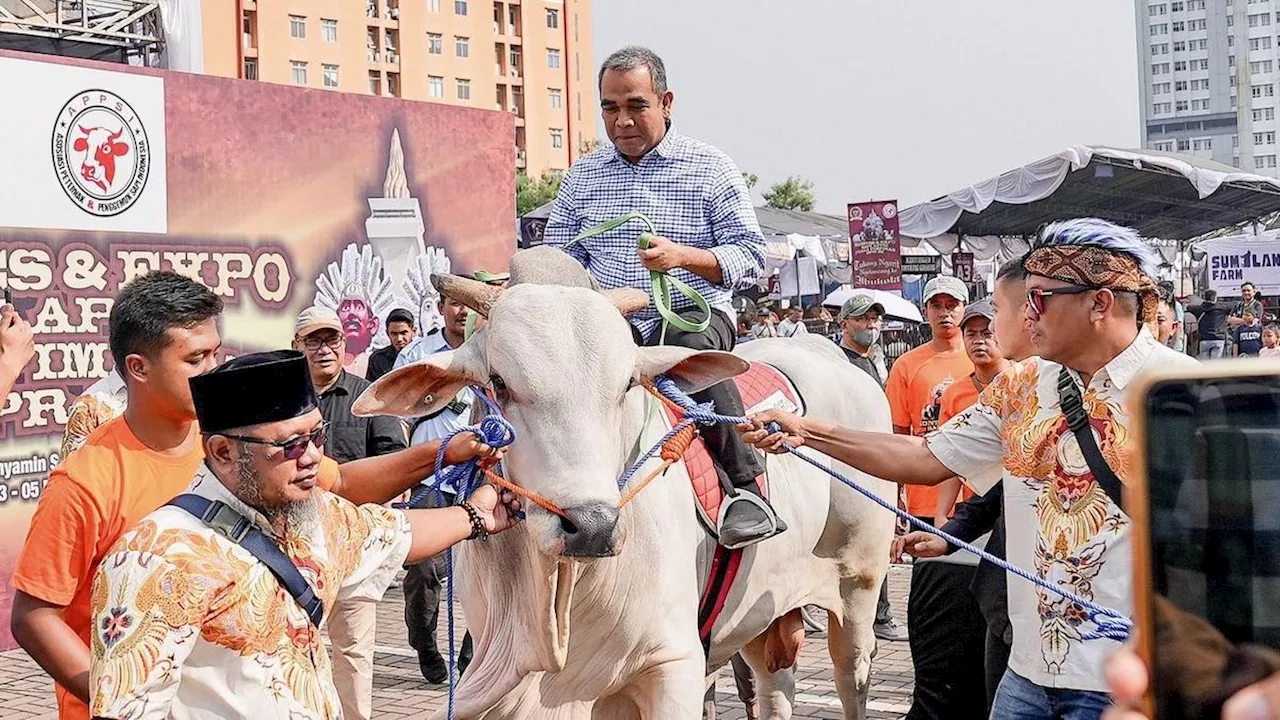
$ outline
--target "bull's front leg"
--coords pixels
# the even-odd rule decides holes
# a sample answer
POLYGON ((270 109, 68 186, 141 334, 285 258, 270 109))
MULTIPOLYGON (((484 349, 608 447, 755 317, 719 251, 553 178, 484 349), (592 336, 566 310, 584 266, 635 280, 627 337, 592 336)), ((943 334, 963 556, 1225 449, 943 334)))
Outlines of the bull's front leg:
POLYGON ((629 720, 634 717, 643 720, 701 720, 705 690, 705 664, 700 647, 681 658, 661 662, 640 673, 629 686, 616 695, 617 702, 599 702, 592 720, 629 720))

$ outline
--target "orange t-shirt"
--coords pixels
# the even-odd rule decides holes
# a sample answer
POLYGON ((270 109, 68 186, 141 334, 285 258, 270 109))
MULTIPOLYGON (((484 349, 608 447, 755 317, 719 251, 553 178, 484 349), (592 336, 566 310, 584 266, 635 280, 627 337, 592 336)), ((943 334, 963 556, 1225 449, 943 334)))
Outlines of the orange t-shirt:
MULTIPOLYGON (((971 374, 970 376, 953 383, 943 392, 940 405, 939 426, 946 423, 950 419, 976 402, 980 392, 971 374)), ((955 505, 968 499, 975 494, 967 485, 962 483, 960 492, 956 502, 948 513, 949 518, 954 511, 955 505)), ((940 523, 943 518, 936 518, 940 523)))
MULTIPOLYGON (((198 442, 183 456, 164 455, 145 447, 120 416, 96 429, 81 447, 50 473, 49 481, 37 505, 12 578, 12 587, 37 599, 65 607, 64 619, 88 646, 90 641, 90 595, 93 579, 100 562, 122 533, 189 487, 204 457, 202 444, 198 442)), ((54 685, 62 720, 85 720, 90 716, 87 706, 60 686, 54 685)), ((337 462, 325 457, 317 485, 331 488, 337 476, 337 462)))
MULTIPOLYGON (((971 374, 974 369, 962 346, 948 351, 937 351, 928 343, 901 355, 893 364, 885 388, 891 409, 893 426, 908 427, 912 435, 925 436, 938 428, 942 394, 954 382, 971 374)), ((934 486, 906 486, 907 508, 913 516, 932 517, 936 510, 938 491, 934 486)))

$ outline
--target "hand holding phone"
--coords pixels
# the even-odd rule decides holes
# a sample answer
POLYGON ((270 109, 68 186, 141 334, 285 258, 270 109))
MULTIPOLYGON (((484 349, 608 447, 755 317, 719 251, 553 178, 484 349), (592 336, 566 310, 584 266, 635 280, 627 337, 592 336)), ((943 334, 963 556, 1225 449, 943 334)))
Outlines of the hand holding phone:
MULTIPOLYGON (((1125 647, 1110 658, 1105 671, 1108 683, 1115 705, 1104 713, 1102 720, 1151 720, 1149 716, 1137 710, 1131 709, 1140 705, 1149 688, 1149 673, 1140 656, 1130 647, 1125 647)), ((1253 720, 1257 718, 1280 718, 1280 674, 1275 674, 1260 682, 1251 685, 1231 695, 1224 704, 1221 714, 1222 720, 1253 720)))
POLYGON ((1196 720, 1223 717, 1224 701, 1243 688, 1280 671, 1280 630, 1274 588, 1280 587, 1280 476, 1280 378, 1272 361, 1262 359, 1169 370, 1141 379, 1135 393, 1133 437, 1137 445, 1133 480, 1126 490, 1126 509, 1131 516, 1134 553, 1135 625, 1134 650, 1150 670, 1150 683, 1143 683, 1141 708, 1147 718, 1196 720))
POLYGON ((8 383, 13 382, 35 355, 35 346, 32 328, 11 305, 7 304, 0 308, 0 377, 6 380, 0 387, 0 399, 9 391, 8 383))

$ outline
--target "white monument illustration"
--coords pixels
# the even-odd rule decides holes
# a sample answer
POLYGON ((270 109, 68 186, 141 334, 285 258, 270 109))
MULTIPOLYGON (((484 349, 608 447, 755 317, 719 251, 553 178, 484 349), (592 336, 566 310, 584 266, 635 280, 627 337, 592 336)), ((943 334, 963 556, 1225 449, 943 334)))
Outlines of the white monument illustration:
POLYGON ((368 198, 371 214, 365 222, 366 235, 375 255, 380 259, 385 276, 393 288, 403 287, 409 269, 424 252, 424 240, 425 226, 419 200, 410 196, 405 165, 405 157, 398 129, 393 132, 386 177, 384 182, 383 197, 368 198))
POLYGON ((432 284, 430 278, 432 274, 448 274, 451 270, 451 263, 443 247, 428 246, 424 255, 418 258, 414 264, 410 266, 407 277, 402 289, 410 311, 414 312, 418 323, 418 335, 426 335, 442 328, 444 321, 439 309, 440 294, 432 284))

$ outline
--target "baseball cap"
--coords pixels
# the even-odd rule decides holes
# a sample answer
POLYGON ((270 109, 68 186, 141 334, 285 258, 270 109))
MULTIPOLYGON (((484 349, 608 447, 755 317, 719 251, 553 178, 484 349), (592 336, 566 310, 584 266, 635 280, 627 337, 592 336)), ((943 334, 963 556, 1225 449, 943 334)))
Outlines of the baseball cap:
POLYGON ((965 303, 969 302, 969 293, 966 284, 954 276, 939 275, 930 280, 925 286, 923 294, 923 302, 927 304, 934 295, 945 294, 965 303))
POLYGON ((863 294, 857 294, 845 301, 840 310, 838 316, 838 321, 842 321, 849 317, 858 317, 863 315, 872 309, 878 308, 882 315, 885 311, 883 304, 874 301, 871 295, 863 294))
POLYGON ((989 300, 985 298, 967 305, 959 325, 962 329, 966 323, 970 320, 977 317, 983 317, 993 322, 995 318, 995 311, 993 306, 989 300))
POLYGON ((303 310, 297 317, 295 325, 295 337, 305 337, 321 329, 331 329, 342 333, 342 325, 336 312, 328 307, 313 305, 303 310))

